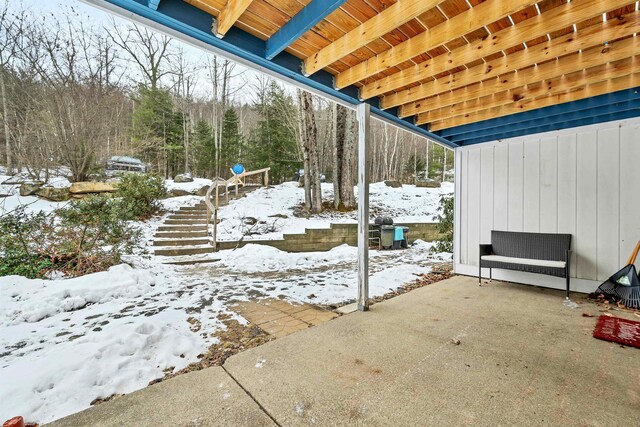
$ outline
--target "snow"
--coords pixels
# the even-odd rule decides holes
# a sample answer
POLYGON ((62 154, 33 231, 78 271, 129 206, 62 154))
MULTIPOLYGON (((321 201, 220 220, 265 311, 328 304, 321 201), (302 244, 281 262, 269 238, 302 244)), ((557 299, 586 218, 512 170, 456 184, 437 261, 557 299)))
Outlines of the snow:
POLYGON ((193 206, 198 204, 203 201, 203 197, 191 195, 182 196, 167 198, 160 201, 163 210, 168 211, 177 211, 180 207, 193 206))
POLYGON ((85 336, 50 347, 47 352, 36 352, 17 358, 8 366, 1 366, 0 371, 4 385, 0 392, 3 419, 18 414, 26 414, 31 419, 47 422, 61 416, 73 413, 86 408, 92 397, 106 397, 116 394, 129 393, 147 385, 150 380, 164 376, 162 366, 173 366, 177 369, 182 369, 189 363, 195 361, 201 346, 197 335, 192 334, 186 327, 182 327, 184 314, 171 309, 139 322, 118 322, 106 327, 102 333, 85 336))
MULTIPOLYGON (((33 196, 20 196, 19 193, 20 184, 3 184, 4 182, 13 177, 5 175, 0 175, 0 216, 14 211, 20 207, 24 207, 25 212, 30 213, 36 213, 40 212, 49 213, 66 205, 69 202, 53 202, 33 196), (2 195, 8 195, 8 197, 2 197, 2 195)), ((70 186, 68 179, 62 176, 52 176, 46 186, 61 188, 70 186)))
MULTIPOLYGON (((48 280, 12 276, 0 277, 0 376, 0 421, 21 414, 29 421, 45 423, 87 408, 94 399, 131 392, 147 386, 149 382, 197 361, 200 354, 217 341, 213 333, 225 327, 219 316, 228 315, 242 323, 247 322, 228 308, 234 301, 261 298, 281 298, 315 304, 334 304, 352 302, 357 294, 357 248, 344 245, 327 252, 287 253, 269 246, 250 244, 236 250, 223 251, 198 257, 220 260, 214 263, 180 267, 162 264, 167 258, 151 256, 149 247, 156 229, 170 213, 166 213, 143 223, 133 223, 143 234, 135 255, 123 257, 127 264, 111 267, 108 271, 67 279, 55 274, 48 280)), ((330 222, 354 221, 355 213, 327 213, 314 218, 295 218, 293 208, 303 202, 303 190, 293 182, 259 189, 221 209, 220 233, 227 239, 240 238, 247 229, 242 219, 247 216, 278 225, 275 230, 246 238, 281 238, 283 233, 303 232, 305 228, 329 227, 330 222)), ((451 261, 451 254, 432 254, 430 242, 417 241, 406 251, 370 251, 370 296, 380 296, 416 278, 416 274, 429 272, 434 262, 451 261)), ((449 183, 438 190, 405 185, 402 189, 393 189, 379 183, 371 185, 371 204, 377 211, 393 216, 396 221, 431 221, 436 212, 440 196, 454 191, 449 183)), ((28 204, 30 211, 51 211, 62 205, 17 195, 13 186, 11 196, 0 200, 0 215, 6 205, 28 204)), ((162 200, 163 209, 170 211, 202 202, 203 197, 183 196, 162 200)), ((196 178, 195 183, 175 184, 187 188, 199 188, 207 183, 196 178)), ((324 198, 332 198, 332 186, 323 185, 324 198)), ((258 360, 255 368, 260 368, 266 361, 258 360)))
POLYGON ((190 192, 194 192, 200 189, 205 186, 210 186, 213 181, 209 179, 201 178, 193 178, 193 182, 182 183, 178 183, 172 180, 166 180, 166 186, 168 191, 177 189, 186 191, 190 192))
POLYGON ((117 265, 107 271, 66 280, 33 280, 15 276, 0 277, 0 345, 5 351, 0 358, 0 375, 3 383, 12 385, 0 387, 0 420, 19 414, 37 422, 48 422, 86 408, 95 399, 131 392, 146 386, 152 380, 163 377, 166 368, 170 372, 182 369, 198 359, 198 355, 217 339, 192 331, 188 318, 194 315, 209 333, 222 327, 215 315, 227 311, 220 302, 213 302, 199 314, 190 314, 193 308, 201 305, 200 296, 194 299, 189 295, 179 297, 182 283, 167 269, 157 265, 147 265, 143 268, 133 268, 127 265, 117 265))
MULTIPOLYGON (((304 189, 299 187, 297 183, 288 182, 272 187, 260 188, 237 200, 231 200, 228 206, 220 207, 218 216, 221 221, 218 227, 218 239, 222 241, 228 240, 233 241, 238 240, 244 236, 244 240, 259 239, 282 239, 284 234, 304 233, 305 228, 329 228, 331 223, 356 222, 356 212, 334 212, 324 213, 312 218, 296 217, 293 209, 304 202, 304 189), (255 225, 247 225, 244 220, 249 217, 254 218, 259 222, 255 225)), ((441 188, 427 188, 405 185, 401 188, 391 188, 381 182, 370 184, 370 193, 371 219, 380 214, 392 217, 396 223, 433 221, 439 207, 441 195, 453 194, 453 184, 448 182, 443 183, 441 188)), ((323 199, 333 199, 333 184, 322 184, 323 199)))
POLYGON ((354 261, 357 256, 357 248, 345 244, 326 252, 289 253, 270 246, 249 244, 234 251, 222 251, 216 254, 229 269, 241 272, 254 273, 266 271, 297 270, 335 264, 347 261, 354 261))
POLYGON ((3 291, 0 297, 0 325, 9 325, 24 322, 36 322, 61 312, 77 310, 84 307, 88 304, 103 303, 120 298, 126 298, 137 297, 148 292, 150 287, 154 286, 154 277, 150 272, 143 270, 135 270, 125 264, 110 267, 107 271, 64 280, 31 280, 21 276, 6 276, 2 278, 2 287, 3 291))

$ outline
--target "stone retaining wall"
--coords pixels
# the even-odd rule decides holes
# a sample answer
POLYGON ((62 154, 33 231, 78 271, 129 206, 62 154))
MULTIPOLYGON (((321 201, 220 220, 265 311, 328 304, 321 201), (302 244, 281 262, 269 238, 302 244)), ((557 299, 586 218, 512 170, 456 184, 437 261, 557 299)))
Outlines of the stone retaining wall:
MULTIPOLYGON (((277 240, 254 240, 242 241, 239 245, 237 241, 218 242, 218 249, 222 250, 245 246, 247 244, 256 244, 272 246, 284 251, 291 252, 305 252, 326 251, 346 243, 352 246, 357 246, 357 224, 353 223, 339 223, 337 224, 331 224, 331 227, 326 229, 306 229, 305 233, 293 234, 284 234, 283 239, 277 240)), ((426 241, 437 241, 440 235, 437 230, 437 223, 398 223, 394 225, 409 227, 408 239, 409 244, 418 239, 426 241)))

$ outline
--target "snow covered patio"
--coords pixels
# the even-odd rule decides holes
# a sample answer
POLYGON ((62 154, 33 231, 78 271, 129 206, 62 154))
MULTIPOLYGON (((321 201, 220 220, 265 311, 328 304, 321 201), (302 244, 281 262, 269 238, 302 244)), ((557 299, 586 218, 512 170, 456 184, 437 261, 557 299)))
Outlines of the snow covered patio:
MULTIPOLYGON (((183 424, 188 421, 198 425, 286 425, 535 425, 633 425, 640 417, 640 398, 637 387, 640 369, 637 363, 637 350, 590 337, 602 307, 576 296, 580 307, 571 310, 562 305, 562 291, 496 282, 479 287, 474 279, 457 276, 372 306, 369 313, 356 312, 233 356, 222 366, 171 379, 58 421, 53 426, 120 426, 133 419, 140 426, 183 424)), ((630 312, 614 311, 617 317, 635 318, 630 312)))

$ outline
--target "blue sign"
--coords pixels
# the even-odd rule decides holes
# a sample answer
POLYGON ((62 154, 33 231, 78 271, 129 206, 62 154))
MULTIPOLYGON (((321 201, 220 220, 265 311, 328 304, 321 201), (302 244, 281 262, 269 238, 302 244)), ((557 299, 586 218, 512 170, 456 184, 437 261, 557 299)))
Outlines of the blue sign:
POLYGON ((245 170, 244 166, 241 164, 238 163, 234 165, 232 169, 235 174, 238 175, 242 174, 245 170))

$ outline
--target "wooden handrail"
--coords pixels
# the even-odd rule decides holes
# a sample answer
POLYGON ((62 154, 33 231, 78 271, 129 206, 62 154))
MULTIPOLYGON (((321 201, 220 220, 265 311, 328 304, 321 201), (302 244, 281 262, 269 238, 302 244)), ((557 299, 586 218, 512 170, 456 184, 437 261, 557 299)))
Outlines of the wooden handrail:
POLYGON ((225 196, 228 202, 229 186, 235 186, 236 198, 238 195, 238 188, 241 184, 244 188, 245 184, 244 177, 260 174, 264 174, 264 187, 268 186, 270 166, 262 169, 236 174, 231 170, 233 176, 227 180, 222 180, 216 179, 207 190, 205 197, 205 203, 207 207, 207 232, 210 219, 213 212, 213 239, 212 244, 215 252, 217 249, 217 215, 219 204, 219 187, 224 186, 225 188, 225 196), (215 203, 211 203, 211 196, 214 190, 215 188, 215 203))

